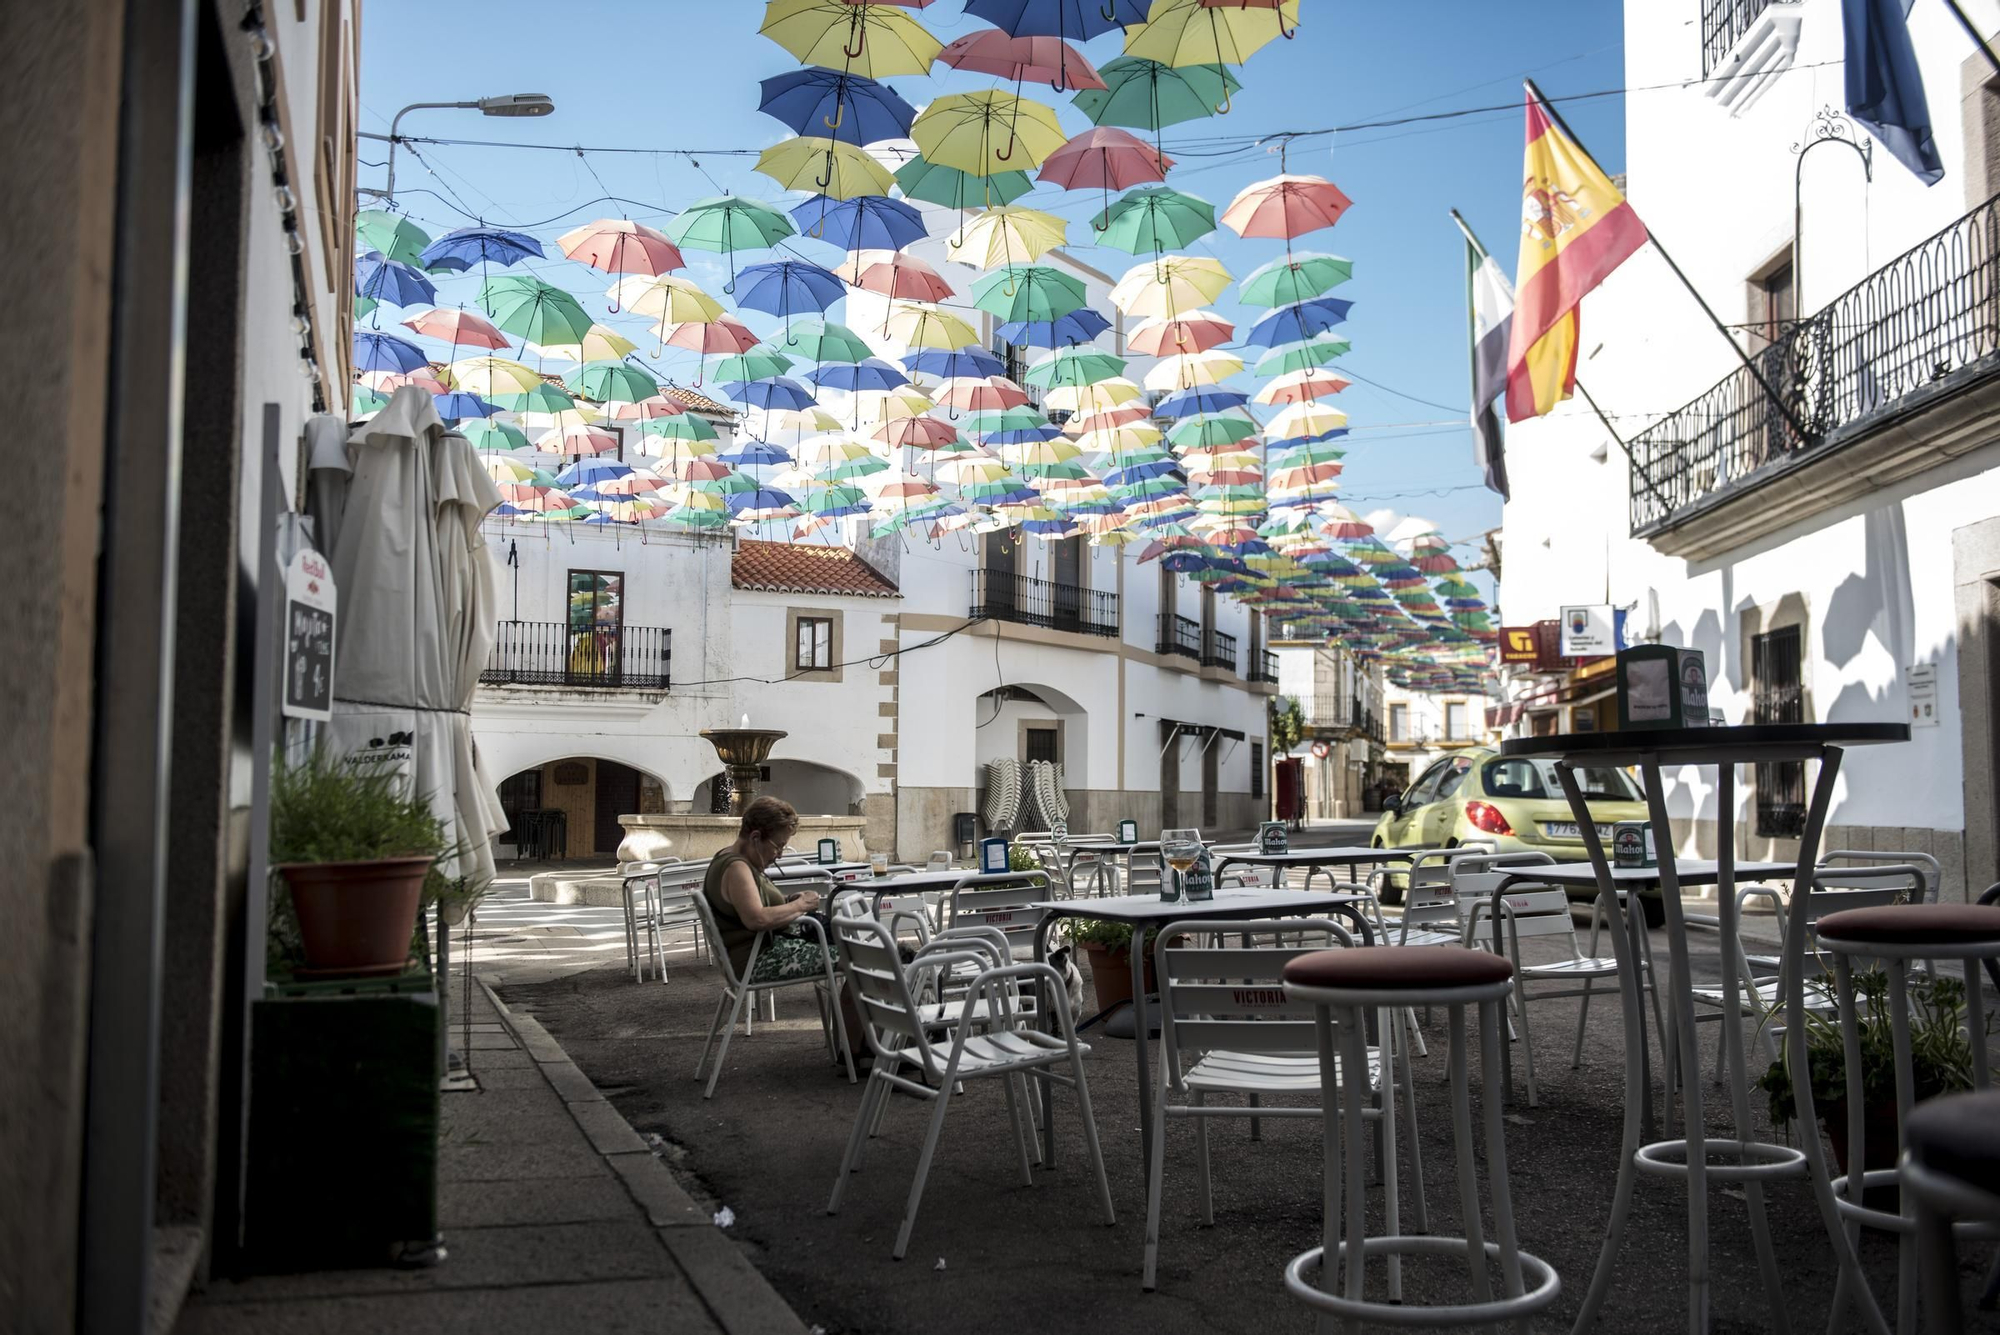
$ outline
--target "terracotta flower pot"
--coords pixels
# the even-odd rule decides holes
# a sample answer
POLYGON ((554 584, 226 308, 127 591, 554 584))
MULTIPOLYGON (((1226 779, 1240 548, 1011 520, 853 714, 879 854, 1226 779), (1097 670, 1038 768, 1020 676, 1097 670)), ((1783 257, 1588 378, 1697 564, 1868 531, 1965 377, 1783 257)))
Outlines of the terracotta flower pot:
MULTIPOLYGON (((1133 996, 1133 975, 1127 946, 1112 947, 1093 942, 1085 942, 1084 949, 1089 961, 1097 1009, 1102 1012, 1121 1002, 1130 1002, 1133 996)), ((1144 974, 1149 993, 1154 990, 1152 959, 1146 958, 1144 974)))
POLYGON ((405 970, 425 880, 435 858, 426 855, 363 861, 280 866, 290 891, 307 965, 300 973, 326 977, 393 975, 405 970))

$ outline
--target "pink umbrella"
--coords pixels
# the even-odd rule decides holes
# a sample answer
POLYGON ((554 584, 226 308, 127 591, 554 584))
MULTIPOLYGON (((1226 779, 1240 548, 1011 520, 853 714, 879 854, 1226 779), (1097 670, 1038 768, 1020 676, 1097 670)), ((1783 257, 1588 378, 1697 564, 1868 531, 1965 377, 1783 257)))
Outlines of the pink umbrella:
POLYGON ((684 268, 684 260, 679 250, 666 235, 652 228, 627 220, 602 219, 581 226, 558 238, 557 245, 566 256, 608 273, 632 273, 653 276, 684 268))
POLYGON ((1132 403, 1098 410, 1088 414, 1073 416, 1063 425, 1065 433, 1075 437, 1093 430, 1113 428, 1147 420, 1151 417, 1151 408, 1143 399, 1132 403))
POLYGON ((999 76, 1017 83, 1049 83, 1058 93, 1107 88, 1097 71, 1074 47, 1054 36, 1011 36, 996 28, 969 33, 945 46, 936 60, 958 69, 999 76))
POLYGON ((746 326, 725 314, 712 322, 682 322, 671 325, 663 342, 667 345, 695 351, 704 355, 741 353, 756 345, 760 339, 746 326))
POLYGON ((1039 179, 1065 189, 1099 189, 1118 192, 1134 185, 1163 181, 1175 160, 1125 130, 1101 125, 1081 133, 1050 154, 1040 169, 1039 179))
POLYGON ((860 250, 832 271, 852 287, 899 299, 940 303, 955 291, 930 264, 918 257, 897 251, 860 250))
POLYGON ((383 371, 363 373, 360 381, 381 393, 392 396, 397 389, 407 385, 417 386, 435 395, 451 392, 448 388, 428 367, 408 372, 391 372, 383 371))
POLYGON ((1289 240, 1313 231, 1333 226, 1352 202, 1336 185, 1319 176, 1285 174, 1254 183, 1239 193, 1223 213, 1220 221, 1243 237, 1268 237, 1289 240))
POLYGON ((1023 405, 1029 401, 1025 391, 1005 377, 996 375, 983 378, 961 377, 945 381, 936 400, 940 405, 968 411, 987 411, 1023 405))
POLYGON ((874 439, 890 446, 909 446, 922 449, 937 449, 960 440, 958 430, 945 421, 925 416, 912 416, 887 419, 875 426, 869 434, 874 439))
POLYGON ((1341 392, 1352 385, 1350 381, 1334 372, 1320 368, 1306 368, 1275 377, 1254 395, 1253 402, 1264 405, 1305 403, 1341 392))
POLYGON ((536 451, 552 454, 599 454, 618 449, 619 435, 591 425, 578 425, 558 430, 550 430, 535 441, 536 451))
POLYGON ((508 348, 510 340, 482 315, 461 309, 453 310, 433 309, 401 322, 416 333, 451 343, 454 347, 467 346, 496 350, 508 348))
POLYGON ((613 401, 606 405, 612 418, 619 420, 647 420, 660 417, 679 416, 686 412, 685 406, 678 401, 661 395, 657 395, 635 402, 613 401))
POLYGON ((1229 341, 1234 335, 1235 325, 1212 312, 1198 309, 1171 320, 1150 318, 1133 327, 1127 339, 1128 350, 1152 356, 1165 356, 1211 349, 1229 341))

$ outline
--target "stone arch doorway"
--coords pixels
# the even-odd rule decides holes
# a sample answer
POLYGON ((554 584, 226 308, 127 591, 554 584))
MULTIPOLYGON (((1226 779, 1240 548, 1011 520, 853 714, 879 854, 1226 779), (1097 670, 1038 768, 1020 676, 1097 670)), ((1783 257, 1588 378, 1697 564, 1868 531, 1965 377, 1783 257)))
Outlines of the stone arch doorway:
MULTIPOLYGON (((1058 689, 1038 682, 1021 682, 988 690, 975 697, 973 769, 970 786, 976 794, 985 788, 987 765, 1000 758, 1012 758, 1025 766, 1030 761, 1047 761, 1061 764, 1065 791, 1088 788, 1088 711, 1075 698, 1058 689)), ((1044 829, 1048 823, 1033 812, 1032 804, 1025 801, 1015 829, 1044 829)), ((1070 827, 1080 829, 1091 817, 1077 810, 1072 798, 1070 827)))
POLYGON ((498 793, 510 827, 501 835, 502 855, 525 860, 602 860, 614 857, 624 835, 619 816, 667 810, 667 787, 658 777, 619 761, 600 757, 568 756, 518 771, 501 782, 498 793))

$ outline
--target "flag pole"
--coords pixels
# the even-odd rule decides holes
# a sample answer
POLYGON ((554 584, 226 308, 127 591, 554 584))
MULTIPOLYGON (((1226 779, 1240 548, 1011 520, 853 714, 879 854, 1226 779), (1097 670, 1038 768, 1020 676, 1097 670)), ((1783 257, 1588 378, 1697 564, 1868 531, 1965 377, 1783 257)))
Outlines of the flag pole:
MULTIPOLYGON (((1750 373, 1772 404, 1776 406, 1802 441, 1811 440, 1812 436, 1789 403, 1777 394, 1763 373, 1739 344, 1674 259, 1659 242, 1649 226, 1646 230, 1648 241, 1699 306, 1742 364, 1750 373)), ((1589 158, 1589 151, 1532 79, 1523 79, 1526 89, 1560 130, 1589 158)))

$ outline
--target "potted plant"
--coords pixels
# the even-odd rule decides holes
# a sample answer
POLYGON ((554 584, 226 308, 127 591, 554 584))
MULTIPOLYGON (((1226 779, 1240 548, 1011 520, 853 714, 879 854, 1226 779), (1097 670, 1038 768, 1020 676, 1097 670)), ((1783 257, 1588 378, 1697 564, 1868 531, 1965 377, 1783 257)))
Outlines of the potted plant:
MULTIPOLYGON (((1089 959, 1098 1010, 1107 1010, 1120 1002, 1129 1002, 1133 996, 1133 972, 1130 959, 1133 931, 1129 924, 1084 918, 1072 918, 1063 920, 1062 928, 1068 940, 1083 949, 1089 959)), ((1144 979, 1150 993, 1153 985, 1152 961, 1149 956, 1144 962, 1144 979)))
POLYGON ((429 889, 441 892, 447 887, 435 864, 457 851, 425 799, 410 795, 400 773, 331 756, 322 747, 300 762, 281 764, 272 775, 270 861, 283 879, 304 960, 297 974, 324 977, 354 977, 397 974, 407 968, 417 916, 429 889))
MULTIPOLYGON (((1910 1044, 1914 1092, 1917 1101, 1972 1087, 1972 1050, 1965 1032, 1964 983, 1949 978, 1914 975, 1909 980, 1910 1044)), ((1855 972, 1853 979, 1862 1068, 1861 1077, 1866 1145, 1863 1172, 1894 1168, 1899 1146, 1893 1039, 1886 976, 1879 968, 1855 972)), ((1844 1039, 1838 1012, 1807 1012, 1806 1053, 1814 1109, 1843 1175, 1849 1171, 1848 1085, 1844 1039)), ((1798 1116, 1792 1073, 1782 1059, 1772 1063, 1755 1084, 1766 1093, 1773 1125, 1789 1128, 1798 1116)), ((1810 984, 1832 999, 1830 984, 1810 984)))

